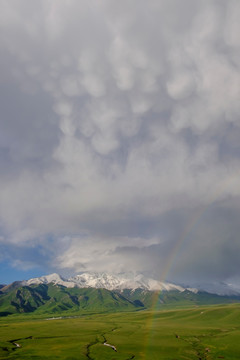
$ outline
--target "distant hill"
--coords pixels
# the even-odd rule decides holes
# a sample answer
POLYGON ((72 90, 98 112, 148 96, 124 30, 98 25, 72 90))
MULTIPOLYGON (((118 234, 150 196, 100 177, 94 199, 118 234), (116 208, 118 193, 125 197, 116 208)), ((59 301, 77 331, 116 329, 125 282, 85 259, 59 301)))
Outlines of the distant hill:
POLYGON ((122 295, 136 304, 140 305, 141 304, 147 308, 151 308, 154 306, 155 309, 159 309, 167 307, 178 307, 195 306, 204 305, 223 304, 240 302, 240 296, 231 295, 233 296, 213 294, 201 291, 195 292, 197 293, 187 290, 187 289, 181 292, 174 290, 170 291, 166 291, 156 292, 137 289, 133 291, 129 289, 126 289, 121 292, 122 295))

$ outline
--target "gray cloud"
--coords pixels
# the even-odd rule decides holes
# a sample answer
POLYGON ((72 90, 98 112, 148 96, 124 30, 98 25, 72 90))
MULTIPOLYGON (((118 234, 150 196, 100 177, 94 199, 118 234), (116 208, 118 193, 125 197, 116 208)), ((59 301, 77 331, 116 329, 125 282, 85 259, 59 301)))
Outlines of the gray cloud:
MULTIPOLYGON (((240 134, 239 125, 240 105, 239 19, 240 7, 237 1, 165 1, 136 1, 115 3, 105 0, 92 4, 85 1, 40 1, 34 5, 30 0, 1 2, 0 29, 0 49, 3 54, 0 65, 1 121, 0 150, 1 171, 0 184, 0 222, 4 247, 16 245, 26 249, 32 247, 38 255, 37 243, 48 253, 46 262, 55 266, 59 271, 89 269, 148 271, 161 277, 169 267, 168 276, 179 281, 210 278, 226 279, 240 274, 237 258, 239 225, 238 219, 240 134), (210 216, 203 216, 196 228, 189 225, 210 206, 210 216), (180 242, 183 233, 187 238, 180 242), (191 268, 192 279, 188 276, 191 268)), ((31 252, 11 252, 12 258, 20 262, 31 262, 31 252)))

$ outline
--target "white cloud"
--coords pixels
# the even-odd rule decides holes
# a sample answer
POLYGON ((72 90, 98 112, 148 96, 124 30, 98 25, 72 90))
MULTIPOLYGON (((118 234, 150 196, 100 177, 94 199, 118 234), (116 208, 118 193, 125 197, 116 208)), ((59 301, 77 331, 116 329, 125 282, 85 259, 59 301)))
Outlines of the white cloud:
POLYGON ((66 76, 61 79, 61 86, 63 94, 69 97, 73 97, 74 96, 80 95, 80 91, 78 83, 75 77, 75 76, 71 75, 73 76, 66 76))
POLYGON ((69 117, 63 117, 61 120, 60 124, 60 128, 62 132, 66 135, 68 135, 73 136, 75 132, 76 129, 71 118, 69 117))
POLYGON ((72 113, 72 104, 69 102, 63 101, 61 101, 57 103, 56 104, 54 107, 54 110, 57 114, 61 116, 65 116, 67 117, 71 115, 72 113))
POLYGON ((227 10, 227 19, 224 28, 224 38, 228 46, 233 47, 239 51, 240 42, 238 34, 240 29, 239 21, 238 20, 240 13, 240 7, 239 2, 236 0, 230 3, 227 10))
POLYGON ((194 77, 189 73, 185 74, 183 73, 185 72, 180 70, 180 73, 176 75, 167 83, 167 87, 168 93, 174 100, 181 100, 191 95, 194 90, 195 86, 195 84, 194 77))
MULTIPOLYGON (((146 239, 141 238, 127 237, 112 237, 110 238, 85 235, 84 237, 67 239, 70 240, 70 245, 65 253, 58 255, 54 265, 61 269, 65 269, 67 268, 78 272, 83 271, 86 269, 93 271, 97 268, 101 271, 108 271, 119 272, 126 271, 126 266, 128 270, 134 271, 135 264, 131 264, 131 260, 128 258, 123 259, 119 254, 121 247, 125 251, 132 248, 141 249, 145 247, 146 243, 146 239)), ((156 238, 148 239, 148 246, 159 244, 160 240, 156 238)))

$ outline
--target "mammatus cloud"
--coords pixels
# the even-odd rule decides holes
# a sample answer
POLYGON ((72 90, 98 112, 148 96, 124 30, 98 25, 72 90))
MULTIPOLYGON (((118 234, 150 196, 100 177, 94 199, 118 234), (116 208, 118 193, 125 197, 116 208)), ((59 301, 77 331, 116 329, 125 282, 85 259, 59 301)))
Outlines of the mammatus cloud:
POLYGON ((240 106, 240 53, 239 24, 240 6, 238 1, 165 1, 138 1, 114 3, 104 0, 95 3, 72 0, 39 1, 35 4, 29 0, 2 0, 0 15, 0 47, 2 55, 0 64, 1 90, 0 183, 0 210, 1 244, 15 264, 31 263, 30 257, 36 257, 41 265, 75 271, 90 269, 120 271, 127 269, 134 271, 149 271, 160 277, 168 269, 168 276, 190 281, 202 278, 224 279, 239 275, 238 259, 233 254, 239 254, 239 212, 240 106), (33 249, 34 254, 23 249, 33 249), (193 278, 189 278, 190 269, 193 278))

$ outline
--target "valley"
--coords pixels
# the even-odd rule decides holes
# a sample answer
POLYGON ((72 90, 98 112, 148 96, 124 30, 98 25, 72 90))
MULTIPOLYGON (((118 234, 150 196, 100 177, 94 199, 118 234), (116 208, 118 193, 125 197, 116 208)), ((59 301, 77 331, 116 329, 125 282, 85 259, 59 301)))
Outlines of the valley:
POLYGON ((240 294, 225 295, 210 293, 193 288, 184 288, 178 285, 159 282, 139 276, 135 279, 104 274, 86 274, 67 280, 56 274, 52 274, 44 277, 10 283, 0 288, 0 360, 26 359, 93 360, 205 360, 226 359, 237 360, 240 347, 238 340, 240 335, 240 294))
POLYGON ((240 346, 238 341, 240 334, 240 304, 227 305, 203 306, 190 309, 180 309, 160 311, 142 310, 144 311, 87 315, 73 318, 60 318, 49 321, 43 316, 35 317, 31 314, 27 315, 14 315, 0 318, 0 359, 54 359, 75 360, 79 359, 100 360, 128 360, 133 359, 148 360, 204 360, 223 359, 236 360, 240 351, 240 346))

